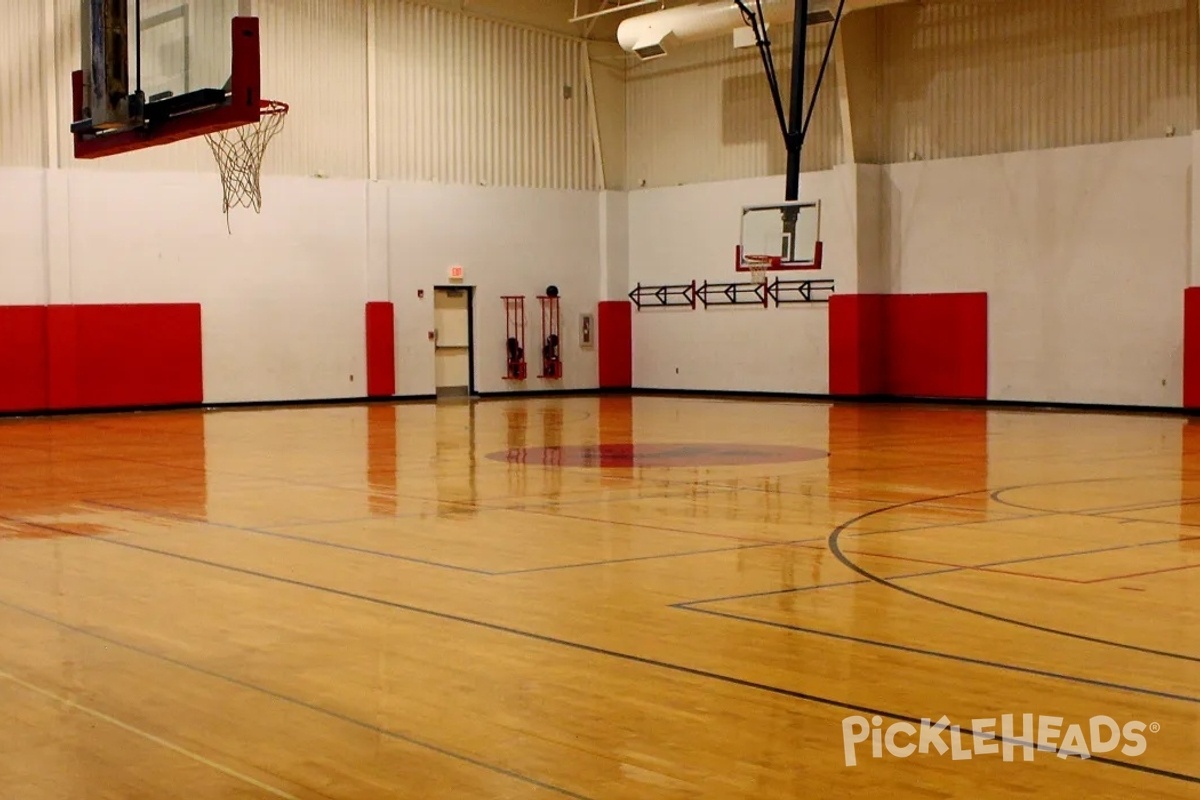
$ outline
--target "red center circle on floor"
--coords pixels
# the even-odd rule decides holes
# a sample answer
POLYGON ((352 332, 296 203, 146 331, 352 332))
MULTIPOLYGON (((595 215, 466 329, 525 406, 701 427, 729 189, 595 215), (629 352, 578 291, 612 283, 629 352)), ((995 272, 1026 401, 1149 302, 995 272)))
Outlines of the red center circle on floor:
POLYGON ((819 449, 793 446, 730 443, 609 443, 605 444, 514 448, 489 454, 489 459, 503 462, 550 466, 608 468, 733 466, 811 461, 826 458, 829 453, 819 449))

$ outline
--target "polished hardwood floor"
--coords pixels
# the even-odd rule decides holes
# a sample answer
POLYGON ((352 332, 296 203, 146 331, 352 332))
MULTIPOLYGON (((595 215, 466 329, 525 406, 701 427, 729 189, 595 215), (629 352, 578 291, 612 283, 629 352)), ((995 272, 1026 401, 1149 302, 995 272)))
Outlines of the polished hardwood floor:
POLYGON ((1009 797, 1200 798, 1200 424, 1173 417, 657 397, 601 397, 71 417, 0 421, 0 797, 13 800, 257 798, 608 798, 1009 797), (1089 727, 1101 716, 1143 732, 1137 737, 1089 727), (919 749, 921 719, 942 719, 960 731, 932 731, 919 749), (1004 714, 1014 715, 1005 755, 997 749, 1004 714), (1025 748, 1045 724, 1051 752, 1025 748))

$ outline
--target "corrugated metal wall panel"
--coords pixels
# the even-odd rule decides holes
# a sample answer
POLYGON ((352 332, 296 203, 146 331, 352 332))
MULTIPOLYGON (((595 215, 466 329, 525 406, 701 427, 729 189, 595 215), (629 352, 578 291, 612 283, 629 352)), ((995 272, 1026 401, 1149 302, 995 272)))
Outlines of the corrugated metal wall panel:
POLYGON ((258 0, 256 12, 261 19, 263 58, 263 96, 291 104, 286 128, 270 146, 263 169, 266 174, 321 175, 339 178, 365 178, 368 174, 367 27, 366 0, 258 0))
POLYGON ((1184 135, 1197 127, 1197 53, 1199 49, 1196 0, 1002 0, 952 0, 880 8, 882 100, 885 161, 964 156, 1164 136, 1169 125, 1184 135))
POLYGON ((413 3, 380 3, 377 22, 379 177, 385 179, 575 189, 596 189, 597 177, 592 153, 583 67, 583 42, 501 23, 469 17, 413 3), (564 97, 564 87, 570 87, 570 98, 564 97))
POLYGON ((54 77, 56 93, 56 115, 47 119, 45 124, 57 125, 58 166, 84 166, 88 162, 76 162, 73 156, 73 138, 68 128, 72 120, 72 73, 82 67, 80 63, 80 3, 76 0, 45 0, 53 4, 54 28, 53 59, 56 65, 56 71, 54 77))
MULTIPOLYGON (((757 49, 733 50, 730 35, 680 48, 668 57, 633 66, 629 71, 627 88, 628 186, 654 186, 783 174, 786 164, 786 149, 757 49)), ((831 63, 819 96, 805 149, 802 168, 806 171, 825 170, 839 161, 841 150, 841 123, 837 100, 837 74, 831 63)), ((809 28, 805 96, 810 98, 832 25, 809 28)), ((773 48, 785 100, 790 82, 791 25, 772 31, 773 48)))
POLYGON ((42 42, 44 22, 44 0, 5 0, 3 17, 4 23, 0 28, 0 166, 25 167, 43 166, 46 160, 45 129, 46 108, 42 42))

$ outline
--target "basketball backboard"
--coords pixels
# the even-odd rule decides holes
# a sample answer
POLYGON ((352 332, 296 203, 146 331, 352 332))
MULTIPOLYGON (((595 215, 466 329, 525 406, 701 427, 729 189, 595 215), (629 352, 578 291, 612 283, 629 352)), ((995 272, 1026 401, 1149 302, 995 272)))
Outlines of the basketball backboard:
POLYGON ((822 256, 822 244, 820 236, 821 211, 819 202, 792 202, 773 205, 748 206, 743 208, 741 220, 741 243, 737 250, 737 271, 748 272, 754 269, 783 270, 817 270, 821 268, 822 256))
POLYGON ((82 28, 81 71, 75 74, 75 118, 71 128, 76 138, 76 157, 93 158, 167 143, 258 121, 260 108, 258 19, 246 16, 249 4, 244 0, 80 0, 82 28))

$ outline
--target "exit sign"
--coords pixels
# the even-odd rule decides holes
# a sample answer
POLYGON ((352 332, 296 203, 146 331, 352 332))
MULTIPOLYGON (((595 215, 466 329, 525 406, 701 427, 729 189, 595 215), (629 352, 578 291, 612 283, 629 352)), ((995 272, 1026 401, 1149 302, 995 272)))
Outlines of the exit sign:
POLYGON ((449 267, 448 272, 448 276, 450 280, 462 280, 464 277, 464 267, 457 265, 449 267))

